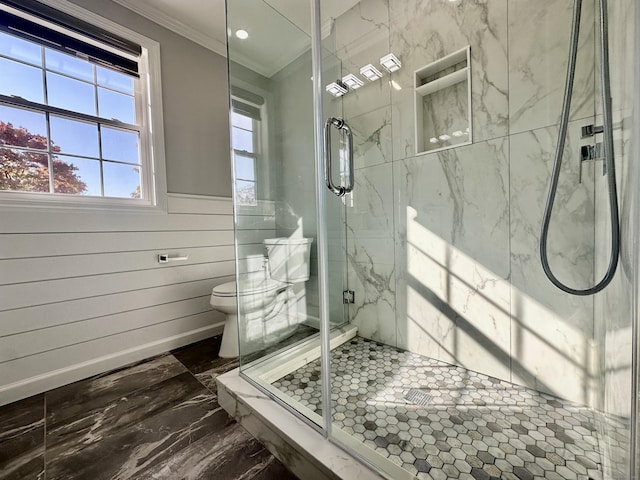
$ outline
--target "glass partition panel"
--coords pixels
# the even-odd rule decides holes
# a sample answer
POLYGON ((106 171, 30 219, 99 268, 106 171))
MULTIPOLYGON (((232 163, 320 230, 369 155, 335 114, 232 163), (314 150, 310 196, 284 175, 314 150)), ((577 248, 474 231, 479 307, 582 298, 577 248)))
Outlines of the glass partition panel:
MULTIPOLYGON (((227 5, 232 144, 233 153, 237 264, 237 320, 242 373, 271 394, 321 426, 322 410, 320 368, 312 369, 303 376, 295 373, 301 361, 320 358, 320 326, 317 242, 317 220, 312 80, 312 58, 310 34, 310 5, 306 2, 247 0, 234 0, 227 5)), ((346 310, 342 302, 343 292, 346 288, 344 203, 338 201, 329 205, 327 218, 330 235, 329 255, 332 311, 330 324, 337 327, 345 323, 346 310)), ((334 61, 326 68, 337 69, 334 61)))

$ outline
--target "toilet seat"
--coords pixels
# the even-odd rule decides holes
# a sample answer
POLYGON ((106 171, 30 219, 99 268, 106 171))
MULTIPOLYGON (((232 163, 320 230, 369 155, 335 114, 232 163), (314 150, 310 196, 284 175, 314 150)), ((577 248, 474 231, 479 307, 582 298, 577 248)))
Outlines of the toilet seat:
MULTIPOLYGON (((263 278, 259 280, 252 279, 240 280, 240 296, 252 295, 254 294, 271 292, 275 290, 286 288, 287 284, 271 279, 265 279, 263 278)), ((237 297, 237 283, 234 281, 224 283, 213 288, 212 295, 219 297, 237 297)))

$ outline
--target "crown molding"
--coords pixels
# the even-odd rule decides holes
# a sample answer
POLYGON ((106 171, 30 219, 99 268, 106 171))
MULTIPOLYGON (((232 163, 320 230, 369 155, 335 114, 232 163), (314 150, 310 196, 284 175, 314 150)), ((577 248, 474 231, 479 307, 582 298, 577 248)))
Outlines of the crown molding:
POLYGON ((135 0, 112 0, 116 3, 156 23, 222 56, 227 57, 227 48, 225 43, 218 40, 173 18, 157 8, 135 0))

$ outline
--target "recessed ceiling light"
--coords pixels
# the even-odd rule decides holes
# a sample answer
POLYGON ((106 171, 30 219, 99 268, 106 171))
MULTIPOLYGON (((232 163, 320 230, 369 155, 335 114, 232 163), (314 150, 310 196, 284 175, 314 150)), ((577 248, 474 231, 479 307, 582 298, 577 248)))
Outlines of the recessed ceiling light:
POLYGON ((236 31, 235 34, 237 38, 242 40, 247 39, 249 35, 247 31, 245 30, 240 29, 236 31))

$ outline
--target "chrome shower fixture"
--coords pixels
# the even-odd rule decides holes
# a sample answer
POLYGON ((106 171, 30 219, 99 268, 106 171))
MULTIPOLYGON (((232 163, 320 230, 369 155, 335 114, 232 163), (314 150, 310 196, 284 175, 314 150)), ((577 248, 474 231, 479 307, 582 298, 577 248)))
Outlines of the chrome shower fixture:
MULTIPOLYGON (((582 128, 582 138, 603 133, 604 159, 605 172, 608 176, 607 180, 611 235, 611 247, 608 268, 601 280, 593 286, 585 289, 575 289, 564 284, 552 273, 548 260, 547 242, 552 211, 558 184, 567 134, 577 58, 582 0, 574 0, 569 59, 563 101, 559 136, 554 161, 549 190, 543 217, 540 240, 540 256, 543 269, 550 281, 558 288, 570 294, 579 296, 592 295, 604 289, 613 279, 617 268, 620 251, 620 232, 615 165, 612 112, 611 87, 609 67, 608 20, 607 0, 599 0, 600 56, 601 66, 600 70, 602 103, 603 127, 590 125, 582 128)), ((586 153, 588 158, 591 154, 589 148, 586 153)), ((597 155, 597 144, 593 153, 597 155)))

